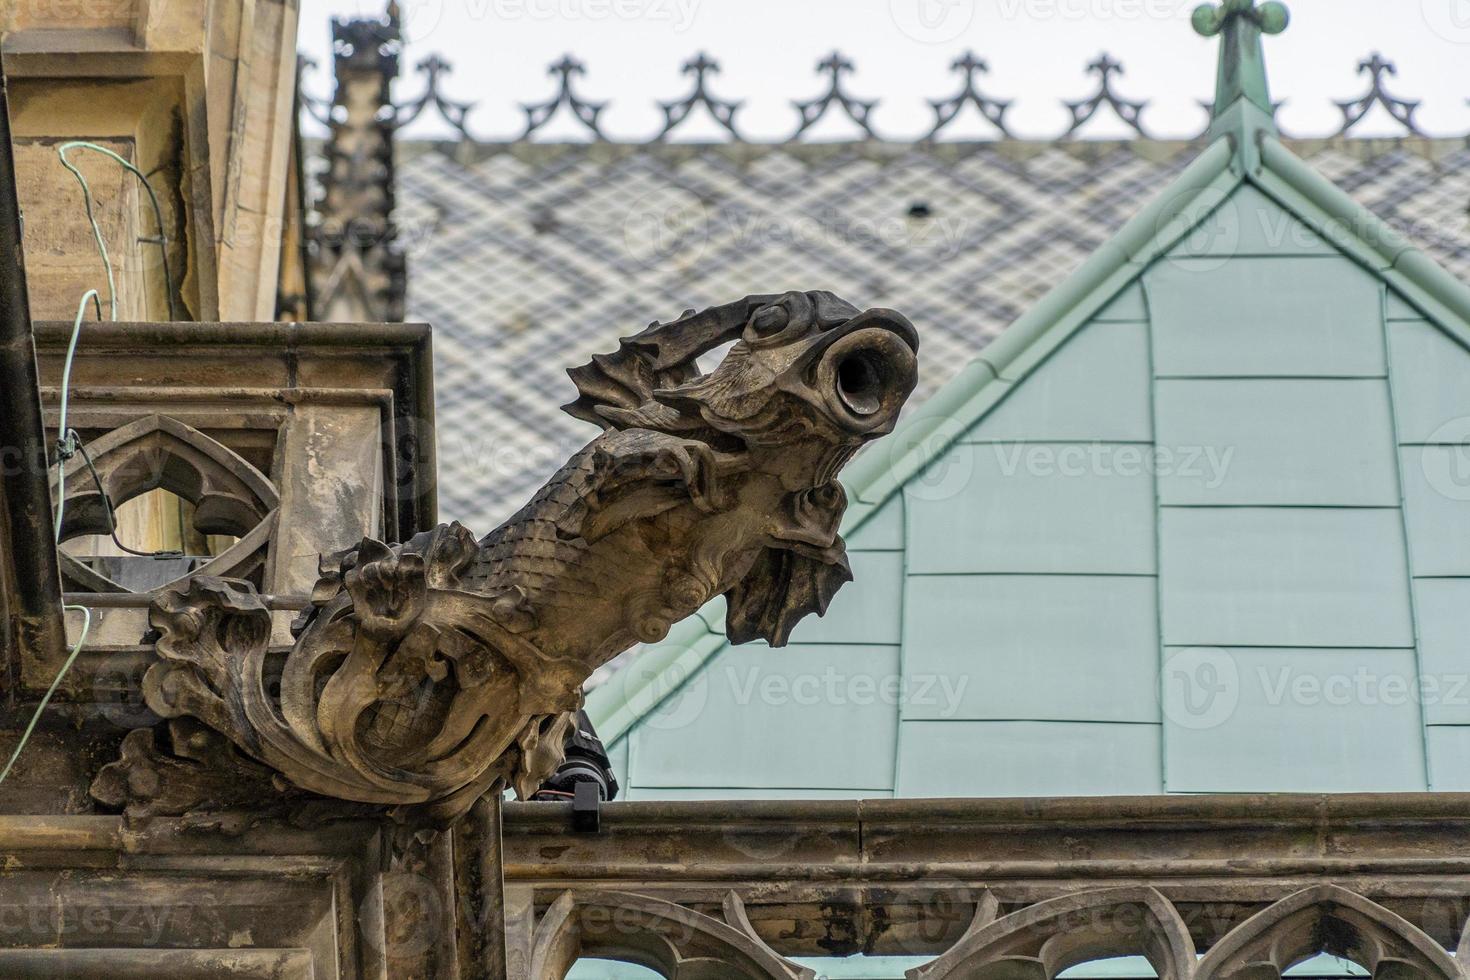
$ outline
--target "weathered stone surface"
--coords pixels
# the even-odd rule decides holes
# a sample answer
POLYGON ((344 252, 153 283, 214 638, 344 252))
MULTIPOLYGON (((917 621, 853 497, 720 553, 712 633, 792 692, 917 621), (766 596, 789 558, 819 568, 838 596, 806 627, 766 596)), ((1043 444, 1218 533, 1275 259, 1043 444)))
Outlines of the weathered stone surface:
MULTIPOLYGON (((850 573, 838 529, 846 500, 836 474, 863 444, 890 431, 916 379, 918 338, 909 321, 889 310, 860 311, 827 292, 754 296, 651 327, 571 374, 581 395, 567 410, 605 428, 514 517, 479 541, 459 524, 443 525, 391 547, 371 538, 322 560, 321 576, 295 642, 277 671, 270 658, 270 611, 248 582, 197 576, 158 595, 151 610, 159 658, 143 682, 148 706, 164 718, 195 717, 295 788, 330 798, 389 807, 400 818, 454 819, 497 783, 512 785, 523 798, 555 769, 587 675, 636 641, 655 642, 714 596, 728 597, 728 634, 737 642, 760 637, 780 647, 803 615, 821 612, 850 573), (695 359, 733 341, 720 366, 703 375, 695 359)), ((207 802, 214 794, 156 787, 136 796, 130 766, 168 780, 188 771, 133 752, 108 770, 95 790, 109 803, 137 812, 159 813, 162 800, 207 802)))

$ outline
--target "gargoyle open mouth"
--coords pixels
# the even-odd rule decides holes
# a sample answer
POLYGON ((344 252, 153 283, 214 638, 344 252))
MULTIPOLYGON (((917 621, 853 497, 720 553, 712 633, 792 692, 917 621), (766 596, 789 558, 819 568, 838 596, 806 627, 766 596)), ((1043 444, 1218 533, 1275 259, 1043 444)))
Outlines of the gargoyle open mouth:
POLYGON ((793 432, 802 427, 821 441, 865 441, 891 431, 917 380, 918 333, 903 315, 881 307, 862 311, 827 292, 765 294, 682 317, 668 324, 655 323, 635 337, 625 339, 617 352, 570 371, 581 396, 566 408, 569 413, 611 429, 645 428, 704 442, 720 452, 735 453, 756 445, 795 444, 793 432), (717 368, 706 375, 695 365, 695 357, 733 340, 737 341, 717 368))
POLYGON ((911 324, 900 315, 887 310, 876 309, 867 311, 831 332, 833 336, 818 359, 815 375, 815 386, 833 417, 846 427, 866 434, 886 430, 893 425, 901 408, 917 382, 917 336, 911 324))

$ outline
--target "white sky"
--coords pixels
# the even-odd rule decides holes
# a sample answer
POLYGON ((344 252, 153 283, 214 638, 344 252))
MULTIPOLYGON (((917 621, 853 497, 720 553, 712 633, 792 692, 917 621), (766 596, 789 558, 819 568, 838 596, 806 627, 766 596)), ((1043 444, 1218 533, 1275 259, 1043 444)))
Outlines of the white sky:
MULTIPOLYGON (((994 98, 1015 100, 1007 122, 1022 137, 1059 134, 1069 120, 1060 100, 1081 98, 1094 91, 1095 79, 1084 74, 1084 65, 1106 49, 1127 67, 1117 86, 1122 96, 1151 101, 1142 122, 1155 135, 1194 135, 1204 122, 1196 100, 1208 98, 1213 88, 1216 42, 1195 36, 1188 21, 1196 0, 402 0, 407 41, 406 77, 422 58, 437 52, 454 65, 446 89, 452 97, 479 103, 468 119, 471 132, 483 139, 516 137, 525 121, 517 103, 544 101, 554 90, 546 65, 570 51, 589 66, 575 84, 584 99, 610 102, 601 122, 612 139, 647 139, 663 121, 655 101, 683 98, 690 83, 678 68, 697 51, 707 50, 723 69, 710 86, 722 98, 744 100, 736 122, 749 139, 782 139, 798 121, 790 100, 813 98, 824 89, 814 64, 836 47, 857 64, 847 88, 855 97, 880 100, 871 121, 881 135, 894 138, 921 136, 933 122, 926 100, 947 98, 959 89, 949 64, 968 47, 990 63, 981 88, 994 98)), ((1416 120, 1431 135, 1464 135, 1470 127, 1470 0, 1292 0, 1292 24, 1284 34, 1264 40, 1274 97, 1288 100, 1279 118, 1288 135, 1326 135, 1341 122, 1332 101, 1354 98, 1367 91, 1367 77, 1354 74, 1357 62, 1376 49, 1399 66, 1389 91, 1424 103, 1416 120)), ((305 81, 309 92, 329 95, 330 49, 329 16, 380 14, 383 0, 301 0, 300 48, 322 66, 305 81)), ((583 138, 564 110, 537 138, 583 138)), ((695 117, 676 134, 680 139, 708 138, 720 132, 709 119, 695 117)), ((970 110, 946 131, 949 136, 985 135, 988 131, 970 110)), ((857 130, 829 118, 810 133, 817 137, 851 137, 857 130)), ((1358 130, 1366 135, 1397 132, 1380 108, 1358 130)), ((1098 117, 1083 134, 1110 137, 1128 132, 1120 123, 1098 117)), ((420 122, 407 135, 441 135, 444 127, 420 122)), ((400 101, 420 90, 410 76, 396 89, 400 101)))

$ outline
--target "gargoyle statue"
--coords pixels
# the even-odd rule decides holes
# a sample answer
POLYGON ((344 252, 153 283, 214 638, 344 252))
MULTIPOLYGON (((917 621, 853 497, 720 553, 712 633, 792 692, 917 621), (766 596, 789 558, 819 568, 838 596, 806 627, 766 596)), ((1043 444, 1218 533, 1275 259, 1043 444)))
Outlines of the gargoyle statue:
POLYGON ((851 577, 838 527, 847 502, 837 472, 867 442, 890 431, 916 380, 918 335, 903 315, 882 308, 860 311, 828 292, 754 296, 650 327, 570 373, 581 396, 565 410, 604 427, 517 514, 479 541, 460 524, 440 525, 398 546, 371 540, 322 560, 322 575, 288 652, 269 648, 270 614, 248 583, 199 576, 157 597, 151 612, 158 658, 143 680, 146 704, 169 723, 170 751, 159 749, 154 729, 135 730, 93 784, 94 797, 139 815, 259 806, 260 786, 384 807, 400 819, 450 821, 498 782, 524 797, 555 769, 588 674, 636 641, 653 642, 715 595, 728 597, 727 634, 734 643, 763 638, 779 648, 807 612, 823 613, 836 590, 851 577), (695 359, 731 343, 717 369, 702 374, 695 359))

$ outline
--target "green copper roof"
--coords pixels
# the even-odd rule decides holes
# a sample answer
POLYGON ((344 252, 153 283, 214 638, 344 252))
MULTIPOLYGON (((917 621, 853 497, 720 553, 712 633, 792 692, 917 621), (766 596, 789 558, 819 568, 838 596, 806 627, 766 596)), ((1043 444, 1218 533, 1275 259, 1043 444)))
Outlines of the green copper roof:
POLYGON ((1470 290, 1288 151, 1265 125, 1247 81, 1250 58, 1222 73, 1221 130, 1169 187, 900 427, 849 466, 847 534, 856 574, 824 620, 802 625, 785 651, 727 645, 717 602, 589 697, 589 710, 618 755, 634 796, 854 796, 1458 788, 1470 784, 1470 696, 1460 684, 1470 596, 1470 502, 1457 454, 1470 420, 1470 290), (1297 678, 1314 685, 1360 676, 1446 683, 1436 699, 1351 695, 1347 707, 1293 695, 1297 678), (1233 672, 1236 700, 1228 713, 1201 725, 1173 678, 1215 678, 1223 664, 1233 672), (1177 465, 1190 447, 1221 451, 1199 479, 1177 465), (1165 450, 1177 454, 1172 470, 1132 465, 1165 450))

